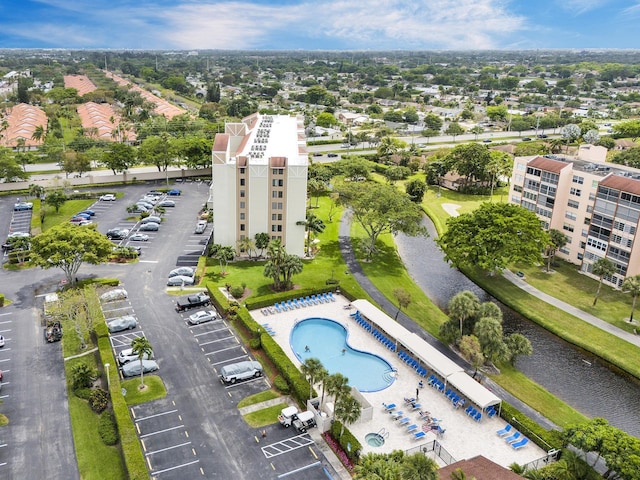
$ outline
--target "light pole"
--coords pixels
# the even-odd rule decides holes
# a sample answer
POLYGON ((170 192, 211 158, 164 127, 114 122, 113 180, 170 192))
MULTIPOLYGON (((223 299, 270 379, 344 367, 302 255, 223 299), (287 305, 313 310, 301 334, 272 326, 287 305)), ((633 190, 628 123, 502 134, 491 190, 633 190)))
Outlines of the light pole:
POLYGON ((104 366, 106 370, 107 378, 107 383, 108 389, 106 390, 110 391, 110 384, 109 369, 110 365, 109 363, 105 363, 104 366))

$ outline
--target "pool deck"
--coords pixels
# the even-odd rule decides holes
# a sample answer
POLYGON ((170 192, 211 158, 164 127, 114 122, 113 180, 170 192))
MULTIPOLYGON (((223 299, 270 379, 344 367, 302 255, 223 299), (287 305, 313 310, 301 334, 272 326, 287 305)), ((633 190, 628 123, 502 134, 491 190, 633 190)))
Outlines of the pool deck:
MULTIPOLYGON (((418 382, 422 379, 415 372, 354 321, 349 314, 355 311, 345 308, 350 302, 343 297, 334 294, 335 301, 264 316, 258 309, 250 313, 259 324, 267 324, 275 332, 274 339, 297 366, 301 366, 289 343, 290 333, 296 322, 311 317, 327 318, 342 323, 348 330, 348 344, 354 348, 376 354, 388 361, 397 371, 396 380, 387 388, 381 391, 362 394, 373 407, 373 419, 353 424, 348 427, 363 445, 363 452, 388 453, 394 450, 408 450, 436 440, 457 461, 481 455, 505 467, 515 462, 522 465, 544 456, 546 452, 530 441, 523 449, 515 450, 495 433, 505 426, 505 421, 496 416, 491 419, 485 417, 477 423, 466 415, 463 408, 457 410, 453 408, 451 401, 438 391, 426 385, 418 390, 418 382), (439 438, 432 431, 418 441, 384 409, 382 403, 396 403, 397 409, 404 411, 409 420, 408 425, 415 424, 422 430, 422 423, 417 412, 411 412, 405 406, 404 397, 415 397, 417 388, 419 404, 440 421, 440 425, 447 431, 439 438), (365 440, 365 434, 377 432, 384 428, 389 434, 383 446, 371 447, 365 440)), ((442 467, 443 462, 435 458, 442 467)))

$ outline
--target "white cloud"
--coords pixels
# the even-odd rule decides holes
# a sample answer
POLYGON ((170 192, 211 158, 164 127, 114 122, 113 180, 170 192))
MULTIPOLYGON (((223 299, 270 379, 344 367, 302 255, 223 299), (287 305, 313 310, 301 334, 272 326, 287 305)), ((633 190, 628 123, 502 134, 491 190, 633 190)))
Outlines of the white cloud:
POLYGON ((601 7, 605 5, 612 0, 560 0, 559 5, 565 10, 579 15, 601 7))
POLYGON ((356 2, 349 0, 302 0, 298 3, 285 5, 254 3, 250 0, 180 0, 176 3, 114 0, 107 5, 81 0, 37 0, 59 12, 59 17, 48 19, 30 19, 29 26, 18 26, 26 38, 34 38, 51 45, 85 47, 207 49, 324 49, 481 49, 500 48, 501 40, 525 29, 525 18, 509 12, 507 0, 362 0, 356 2), (295 44, 296 39, 304 44, 295 44))

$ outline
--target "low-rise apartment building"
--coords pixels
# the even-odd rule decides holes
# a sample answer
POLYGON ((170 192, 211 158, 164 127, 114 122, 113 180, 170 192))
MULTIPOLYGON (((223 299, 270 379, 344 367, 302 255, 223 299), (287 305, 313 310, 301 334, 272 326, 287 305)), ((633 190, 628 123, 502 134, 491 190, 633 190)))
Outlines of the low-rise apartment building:
POLYGON ((640 216, 640 170, 624 166, 557 155, 515 157, 509 197, 510 201, 536 213, 546 229, 555 229, 564 233, 568 243, 557 253, 559 257, 580 266, 582 272, 592 276, 592 266, 597 259, 606 257, 616 265, 616 274, 603 279, 610 285, 620 287, 625 277, 640 274, 640 242, 635 242, 640 216))

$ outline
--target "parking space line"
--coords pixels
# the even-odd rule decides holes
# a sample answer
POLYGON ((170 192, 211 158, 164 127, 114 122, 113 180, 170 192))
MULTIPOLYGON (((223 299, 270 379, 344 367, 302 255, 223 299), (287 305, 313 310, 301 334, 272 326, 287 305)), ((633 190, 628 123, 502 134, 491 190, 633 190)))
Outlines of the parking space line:
POLYGON ((248 357, 248 355, 244 355, 240 356, 225 360, 219 362, 215 362, 211 364, 213 365, 217 365, 225 363, 233 362, 233 361, 242 359, 248 357))
POLYGON ((218 353, 234 349, 240 348, 243 346, 239 345, 235 345, 237 346, 234 346, 218 350, 210 353, 218 353))
POLYGON ((189 442, 185 442, 180 444, 168 447, 158 450, 146 452, 145 455, 152 455, 158 453, 164 452, 169 450, 177 448, 191 444, 190 440, 189 442))
POLYGON ((199 459, 194 461, 190 462, 172 467, 166 469, 153 472, 150 473, 153 475, 157 475, 180 468, 199 463, 199 459))
POLYGON ((165 412, 156 414, 138 418, 137 417, 136 422, 153 418, 165 415, 179 411, 176 409, 165 412))
POLYGON ((230 338, 234 338, 233 335, 230 335, 230 336, 218 339, 205 342, 201 343, 198 344, 201 346, 208 345, 214 343, 216 343, 222 341, 227 340, 230 338))
MULTIPOLYGON (((175 430, 180 428, 184 428, 183 424, 176 426, 150 433, 142 435, 139 436, 140 439, 144 438, 169 431, 175 430)), ((137 422, 136 425, 138 425, 137 422)))
POLYGON ((280 474, 277 478, 283 478, 296 473, 312 468, 316 466, 321 465, 321 461, 318 461, 303 467, 280 474))

